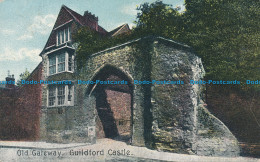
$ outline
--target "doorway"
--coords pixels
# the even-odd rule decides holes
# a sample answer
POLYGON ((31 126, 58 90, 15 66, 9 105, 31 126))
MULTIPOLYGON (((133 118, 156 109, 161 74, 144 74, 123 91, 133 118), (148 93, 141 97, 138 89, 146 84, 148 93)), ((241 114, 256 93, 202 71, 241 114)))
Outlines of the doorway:
POLYGON ((102 68, 94 78, 93 81, 96 82, 99 80, 99 82, 92 86, 92 95, 94 95, 96 99, 96 109, 97 113, 96 124, 96 134, 97 138, 109 138, 113 139, 127 142, 131 142, 132 132, 132 127, 133 127, 132 123, 133 119, 132 120, 133 94, 133 86, 130 80, 126 74, 120 70, 111 66, 106 66, 102 68))

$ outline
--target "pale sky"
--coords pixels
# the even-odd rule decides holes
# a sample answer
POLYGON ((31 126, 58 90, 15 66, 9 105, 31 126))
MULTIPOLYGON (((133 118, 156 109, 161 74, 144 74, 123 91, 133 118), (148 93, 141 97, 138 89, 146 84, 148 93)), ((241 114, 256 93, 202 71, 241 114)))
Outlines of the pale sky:
MULTIPOLYGON (((136 17, 137 10, 135 10, 137 6, 145 2, 153 2, 156 0, 0 0, 0 75, 0 81, 5 79, 8 70, 10 70, 10 74, 14 74, 17 82, 19 75, 27 68, 31 73, 41 61, 39 54, 42 50, 49 36, 51 30, 55 22, 60 9, 63 4, 82 15, 87 10, 99 17, 99 24, 108 31, 109 31, 127 22, 131 27, 136 17)), ((184 0, 163 0, 163 3, 170 4, 174 7, 180 6, 184 10, 184 0)))

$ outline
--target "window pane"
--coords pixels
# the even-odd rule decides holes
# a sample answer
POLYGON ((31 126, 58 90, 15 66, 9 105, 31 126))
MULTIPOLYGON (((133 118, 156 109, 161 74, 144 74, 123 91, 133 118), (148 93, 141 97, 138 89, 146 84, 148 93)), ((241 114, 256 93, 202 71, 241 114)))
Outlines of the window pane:
POLYGON ((68 85, 68 101, 71 101, 72 99, 72 86, 70 85, 68 85))
POLYGON ((53 106, 55 102, 56 90, 56 88, 52 86, 50 86, 49 89, 49 106, 53 106))
POLYGON ((56 66, 51 66, 49 69, 49 73, 50 75, 56 73, 56 66))
POLYGON ((59 46, 60 42, 60 32, 58 30, 57 35, 57 43, 59 46))
POLYGON ((62 41, 61 43, 62 43, 66 42, 64 40, 64 31, 62 29, 61 33, 61 37, 62 41))
POLYGON ((58 99, 58 105, 64 105, 65 96, 59 96, 58 99))
POLYGON ((71 38, 70 37, 70 27, 68 27, 68 42, 71 38))
POLYGON ((49 60, 49 65, 51 66, 56 64, 56 57, 50 57, 49 60))
POLYGON ((59 87, 58 85, 58 105, 63 105, 65 100, 65 86, 64 85, 60 85, 59 87))
POLYGON ((63 54, 59 54, 58 57, 58 63, 65 62, 65 53, 61 53, 63 54))
POLYGON ((49 60, 49 74, 53 74, 56 73, 56 57, 50 57, 49 60))
POLYGON ((65 71, 65 53, 61 53, 63 54, 58 55, 58 72, 59 72, 65 71))
POLYGON ((66 71, 65 70, 65 63, 62 63, 58 65, 58 72, 66 71))
POLYGON ((65 95, 65 86, 58 86, 58 96, 65 95))
POLYGON ((60 43, 58 44, 62 44, 62 31, 59 31, 60 43))
POLYGON ((68 38, 68 28, 65 29, 66 43, 69 39, 68 38))
POLYGON ((70 53, 68 60, 68 71, 72 71, 73 67, 73 63, 72 56, 70 53))

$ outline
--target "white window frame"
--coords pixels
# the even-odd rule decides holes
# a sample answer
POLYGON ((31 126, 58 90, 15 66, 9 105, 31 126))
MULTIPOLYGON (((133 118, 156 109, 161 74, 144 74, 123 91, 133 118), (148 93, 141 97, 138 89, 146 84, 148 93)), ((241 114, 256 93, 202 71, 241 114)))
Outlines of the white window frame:
POLYGON ((66 88, 65 89, 66 85, 59 85, 55 87, 57 87, 57 93, 58 105, 61 106, 59 105, 64 105, 65 104, 66 92, 65 94, 66 88))
POLYGON ((57 71, 58 69, 57 73, 60 73, 66 71, 66 53, 61 53, 57 55, 56 54, 58 62, 57 63, 57 71), (60 72, 60 68, 61 66, 62 70, 60 72))
POLYGON ((67 27, 59 30, 57 30, 56 37, 56 46, 58 46, 66 43, 70 41, 71 41, 71 31, 70 27, 67 27), (67 35, 66 33, 67 30, 67 35))
POLYGON ((47 90, 47 103, 48 107, 55 107, 70 106, 74 106, 74 86, 73 84, 67 85, 63 85, 65 84, 60 85, 56 84, 58 85, 50 85, 47 90), (59 86, 63 86, 65 87, 64 91, 65 89, 64 96, 64 102, 63 104, 59 104, 59 97, 62 97, 58 95, 58 91, 59 87, 58 89, 59 86), (54 104, 52 105, 51 106, 49 102, 50 98, 49 93, 49 89, 50 87, 54 87, 55 90, 54 95, 55 93, 54 104), (68 93, 69 89, 69 85, 71 88, 71 99, 70 101, 68 100, 69 96, 68 98, 69 92, 68 93))
POLYGON ((54 74, 58 72, 55 70, 57 70, 56 66, 57 66, 56 60, 56 56, 52 56, 48 58, 49 62, 48 63, 48 69, 49 75, 53 75, 54 74), (51 67, 54 67, 55 72, 51 74, 50 72, 51 70, 50 71, 51 67), (52 61, 49 61, 53 58, 55 61, 54 60, 55 63, 51 65, 50 62, 52 61))
POLYGON ((66 52, 61 53, 58 53, 53 56, 48 57, 48 71, 47 69, 48 73, 48 77, 49 76, 65 72, 69 72, 73 73, 74 71, 74 55, 72 54, 69 54, 69 53, 65 51, 66 52), (55 57, 55 65, 51 65, 54 66, 55 66, 56 70, 55 68, 55 73, 51 74, 50 71, 50 59, 51 57, 55 57), (59 55, 63 54, 65 53, 65 62, 59 62, 58 57, 59 59, 59 55), (64 71, 59 71, 59 64, 65 64, 64 71), (71 70, 69 70, 69 56, 71 55, 71 70))
POLYGON ((56 87, 52 86, 49 86, 48 89, 48 105, 50 106, 54 106, 56 101, 56 87), (53 104, 50 104, 50 87, 51 88, 54 90, 53 95, 54 96, 51 96, 53 99, 53 104))

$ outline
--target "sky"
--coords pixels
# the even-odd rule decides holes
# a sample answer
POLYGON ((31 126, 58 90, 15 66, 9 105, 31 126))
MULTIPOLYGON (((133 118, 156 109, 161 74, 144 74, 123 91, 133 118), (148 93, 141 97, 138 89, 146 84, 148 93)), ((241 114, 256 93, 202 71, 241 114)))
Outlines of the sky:
MULTIPOLYGON (((108 31, 110 31, 119 26, 127 22, 131 28, 134 25, 133 22, 135 20, 137 12, 136 7, 145 2, 153 3, 156 0, 0 0, 0 81, 4 81, 9 69, 10 74, 14 74, 16 80, 19 80, 19 75, 27 69, 31 72, 34 70, 41 61, 41 57, 39 55, 43 48, 47 40, 55 22, 62 5, 65 5, 71 9, 82 15, 87 10, 99 17, 99 24, 108 31)), ((170 4, 174 7, 181 7, 184 11, 184 0, 163 0, 164 3, 170 4)))

